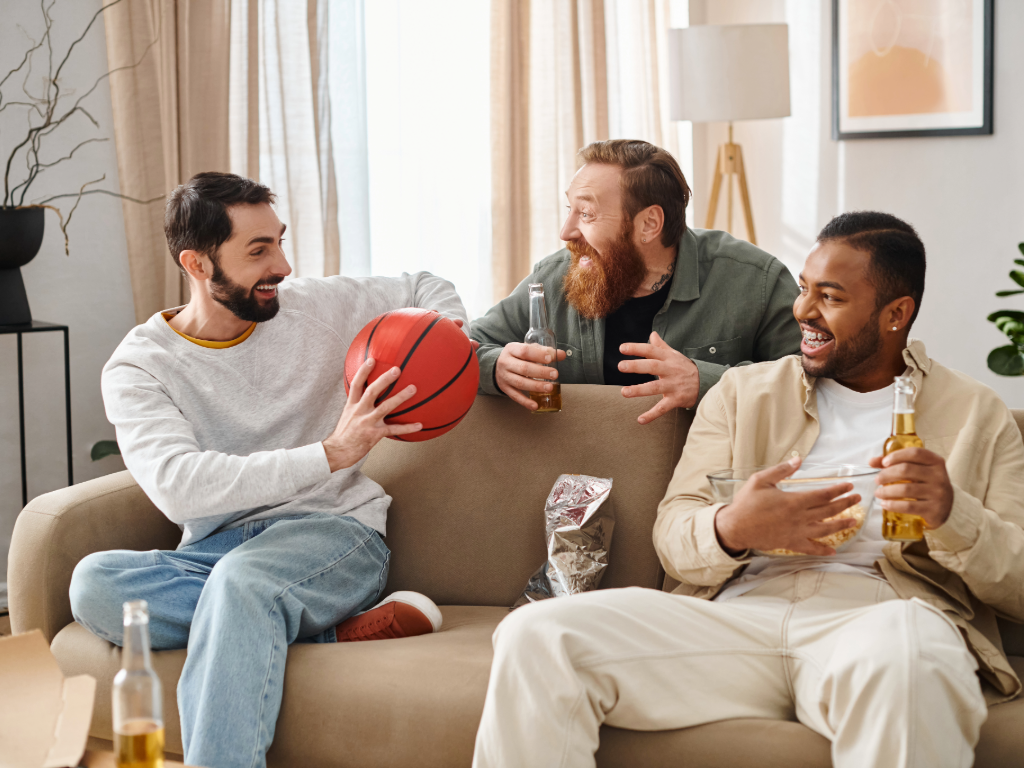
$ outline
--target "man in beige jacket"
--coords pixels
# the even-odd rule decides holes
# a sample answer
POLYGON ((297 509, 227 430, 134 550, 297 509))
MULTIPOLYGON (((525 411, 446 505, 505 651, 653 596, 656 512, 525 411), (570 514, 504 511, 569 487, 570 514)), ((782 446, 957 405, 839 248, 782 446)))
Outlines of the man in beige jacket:
POLYGON ((996 616, 1024 622, 1024 443, 1008 409, 989 388, 928 358, 922 342, 907 339, 924 290, 925 249, 911 226, 888 214, 861 212, 839 216, 826 226, 805 265, 793 311, 805 334, 800 355, 729 370, 701 403, 683 454, 659 512, 653 538, 673 594, 644 589, 610 590, 527 606, 511 614, 494 633, 495 657, 475 754, 474 766, 592 766, 602 723, 633 730, 667 730, 732 718, 796 719, 831 740, 835 768, 969 767, 988 704, 1017 697, 1022 687, 1002 651, 996 616), (784 493, 775 486, 802 462, 869 464, 878 468, 876 499, 836 498, 853 487, 840 483, 824 492, 784 493), (927 446, 881 455, 891 420, 894 376, 909 375, 916 385, 917 432, 927 446), (922 542, 884 542, 878 500, 894 511, 921 515, 928 526, 922 542), (706 474, 717 469, 765 466, 726 504, 716 503, 706 474), (840 553, 816 540, 856 523, 828 518, 858 502, 870 511, 857 539, 840 553), (752 554, 780 547, 805 555, 773 559, 752 554))

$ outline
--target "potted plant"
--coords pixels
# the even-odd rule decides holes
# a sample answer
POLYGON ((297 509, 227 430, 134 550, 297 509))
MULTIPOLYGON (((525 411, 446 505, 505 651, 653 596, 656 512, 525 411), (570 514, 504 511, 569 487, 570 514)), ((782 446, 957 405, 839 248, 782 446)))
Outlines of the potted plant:
MULTIPOLYGON (((1024 311, 1010 310, 998 310, 988 316, 988 320, 996 325, 998 329, 1006 335, 1011 343, 990 351, 987 362, 989 369, 1000 375, 1009 376, 1024 375, 1024 311)), ((1024 270, 1010 270, 1009 276, 1021 288, 997 291, 996 296, 1003 297, 1024 294, 1024 270)), ((1016 264, 1024 267, 1024 259, 1014 259, 1016 264)), ((1019 243, 1018 248, 1024 256, 1024 243, 1019 243)))
POLYGON ((43 238, 45 208, 57 213, 65 242, 65 254, 69 255, 68 226, 83 194, 104 194, 145 203, 104 189, 86 189, 105 180, 105 176, 82 184, 77 193, 60 194, 36 201, 27 200, 29 191, 40 176, 50 169, 72 159, 77 151, 90 143, 105 142, 108 138, 92 137, 81 141, 64 157, 48 158, 42 150, 54 134, 86 121, 99 130, 99 124, 83 103, 111 73, 107 71, 80 95, 63 87, 61 79, 76 47, 85 38, 102 12, 123 0, 113 0, 96 11, 83 31, 61 56, 53 51, 51 4, 40 3, 44 32, 38 40, 27 37, 27 46, 18 65, 0 78, 0 137, 5 145, 14 147, 5 157, 2 197, 0 201, 0 326, 31 323, 31 316, 20 268, 37 255, 43 238), (66 217, 52 202, 69 196, 76 199, 66 217), (45 73, 32 72, 37 59, 44 59, 45 73), (19 83, 21 92, 11 99, 9 92, 19 83), (14 139, 8 143, 7 138, 16 131, 14 139))

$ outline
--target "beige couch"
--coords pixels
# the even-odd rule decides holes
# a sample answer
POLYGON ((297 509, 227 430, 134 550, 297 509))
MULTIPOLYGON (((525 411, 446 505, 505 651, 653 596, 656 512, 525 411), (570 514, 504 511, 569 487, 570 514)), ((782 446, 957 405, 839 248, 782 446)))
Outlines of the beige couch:
MULTIPOLYGON (((635 418, 654 401, 624 400, 616 387, 565 386, 562 414, 533 416, 503 398, 481 397, 465 422, 448 436, 414 445, 387 441, 375 448, 364 470, 393 496, 387 543, 393 552, 389 588, 426 592, 443 608, 443 631, 420 638, 340 645, 297 645, 289 651, 282 709, 269 759, 270 766, 444 767, 469 765, 488 678, 492 632, 544 556, 542 510, 545 497, 559 473, 572 472, 614 478, 611 499, 617 515, 610 565, 601 588, 637 585, 658 590, 664 579, 650 540, 655 511, 680 454, 692 414, 679 411, 641 428, 635 418)), ((91 673, 99 682, 92 733, 96 738, 111 739, 110 685, 119 664, 118 650, 72 622, 67 589, 74 565, 89 552, 117 548, 173 548, 181 537, 124 471, 34 499, 17 520, 11 552, 9 582, 13 631, 43 630, 66 674, 91 673)), ((736 720, 676 731, 646 733, 604 728, 598 758, 599 766, 814 768, 830 766, 828 741, 796 722, 736 720)), ((1021 766, 1024 753, 1024 699, 994 707, 983 730, 976 765, 985 768, 1021 766)), ((186 651, 164 651, 152 656, 164 686, 168 750, 182 752, 174 691, 186 651)), ((1011 652, 1024 656, 1024 632, 1009 626, 1003 632, 1011 652)), ((1013 661, 1024 675, 1024 657, 1013 661)), ((1016 415, 1024 430, 1024 411, 1016 415)))

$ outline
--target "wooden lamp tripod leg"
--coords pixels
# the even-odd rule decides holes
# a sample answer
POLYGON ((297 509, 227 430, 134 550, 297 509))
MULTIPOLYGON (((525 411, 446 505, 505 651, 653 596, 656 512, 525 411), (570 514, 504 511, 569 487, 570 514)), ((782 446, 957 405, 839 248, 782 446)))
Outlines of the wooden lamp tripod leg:
POLYGON ((720 147, 716 155, 716 162, 713 180, 713 184, 710 196, 705 225, 706 230, 714 228, 718 202, 721 188, 722 174, 722 154, 720 147))
POLYGON ((736 145, 735 149, 736 153, 737 175, 741 199, 749 242, 756 245, 756 238, 752 213, 745 171, 745 167, 740 146, 736 145))
POLYGON ((728 143, 720 145, 717 154, 713 182, 706 219, 705 228, 710 229, 714 228, 723 178, 728 186, 727 197, 727 231, 731 232, 733 215, 733 178, 734 174, 739 188, 740 202, 743 212, 748 238, 751 243, 756 245, 756 237, 741 146, 732 141, 732 126, 730 122, 728 143))

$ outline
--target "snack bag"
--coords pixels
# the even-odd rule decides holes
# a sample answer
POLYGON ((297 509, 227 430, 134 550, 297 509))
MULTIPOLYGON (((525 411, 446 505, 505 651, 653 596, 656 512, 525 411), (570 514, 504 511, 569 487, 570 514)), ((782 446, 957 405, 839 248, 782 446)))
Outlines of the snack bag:
POLYGON ((546 501, 545 508, 546 535, 548 559, 529 580, 523 593, 510 610, 538 600, 575 594, 596 589, 608 565, 608 556, 615 517, 611 507, 601 508, 611 492, 612 480, 582 475, 563 474, 556 481, 546 501))

